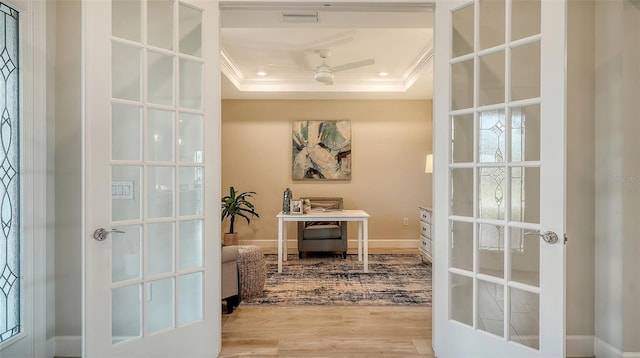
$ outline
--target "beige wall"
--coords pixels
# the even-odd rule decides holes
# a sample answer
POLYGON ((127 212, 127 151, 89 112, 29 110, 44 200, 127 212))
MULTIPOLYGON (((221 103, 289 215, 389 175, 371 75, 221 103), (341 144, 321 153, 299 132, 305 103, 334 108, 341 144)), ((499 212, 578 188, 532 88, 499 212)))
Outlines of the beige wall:
POLYGON ((567 335, 587 336, 595 333, 594 309, 595 271, 593 264, 595 259, 595 178, 594 109, 595 82, 594 63, 594 50, 595 46, 594 35, 594 2, 589 0, 570 0, 568 9, 567 62, 567 147, 566 224, 568 239, 566 247, 566 299, 567 335))
MULTIPOLYGON (((346 209, 364 209, 370 214, 369 235, 372 247, 418 247, 418 205, 431 205, 431 174, 424 174, 426 154, 431 152, 432 105, 430 100, 395 101, 349 100, 299 100, 295 101, 247 100, 224 100, 222 106, 222 194, 226 194, 230 185, 238 190, 258 192, 255 202, 260 219, 252 221, 249 227, 244 220, 237 227, 241 242, 249 242, 268 247, 275 247, 277 238, 277 221, 275 217, 282 208, 282 196, 286 186, 292 189, 294 198, 305 196, 343 196, 346 209), (352 143, 352 179, 348 181, 292 181, 291 176, 291 159, 292 153, 291 120, 351 119, 352 143), (409 226, 403 226, 403 218, 409 218, 409 226)), ((357 239, 356 228, 354 224, 348 228, 350 241, 357 239)), ((289 230, 292 243, 296 238, 292 223, 289 230)), ((355 248, 356 244, 351 242, 350 247, 355 248)), ((227 230, 228 222, 222 227, 227 230)))

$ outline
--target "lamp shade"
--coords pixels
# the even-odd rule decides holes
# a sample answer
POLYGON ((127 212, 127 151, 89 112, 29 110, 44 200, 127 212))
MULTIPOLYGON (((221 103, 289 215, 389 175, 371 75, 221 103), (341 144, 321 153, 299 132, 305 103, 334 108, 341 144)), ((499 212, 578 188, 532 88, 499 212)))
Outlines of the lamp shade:
POLYGON ((425 169, 425 173, 433 173, 433 155, 431 154, 427 154, 426 159, 425 169))

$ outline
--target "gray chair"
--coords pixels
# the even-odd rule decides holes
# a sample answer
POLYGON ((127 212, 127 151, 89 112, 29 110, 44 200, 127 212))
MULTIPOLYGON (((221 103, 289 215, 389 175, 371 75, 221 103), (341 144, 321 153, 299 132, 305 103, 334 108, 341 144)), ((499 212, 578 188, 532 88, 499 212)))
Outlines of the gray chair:
MULTIPOLYGON (((347 221, 337 222, 316 221, 314 222, 298 222, 298 244, 299 258, 302 258, 304 252, 341 252, 344 258, 346 258, 347 250, 347 221)), ((302 199, 310 199, 311 210, 318 209, 343 209, 343 198, 339 197, 311 197, 302 199)))
POLYGON ((239 282, 238 260, 239 254, 238 246, 222 246, 221 259, 222 262, 221 267, 221 287, 222 299, 226 301, 227 313, 232 313, 234 308, 240 304, 241 298, 241 294, 239 282))

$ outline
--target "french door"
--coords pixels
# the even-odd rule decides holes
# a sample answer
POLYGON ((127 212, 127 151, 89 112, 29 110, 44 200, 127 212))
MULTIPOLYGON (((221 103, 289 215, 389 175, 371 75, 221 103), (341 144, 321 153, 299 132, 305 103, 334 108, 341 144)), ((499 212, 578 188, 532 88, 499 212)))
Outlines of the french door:
POLYGON ((116 0, 110 1, 83 1, 84 189, 84 253, 83 288, 84 298, 83 355, 89 357, 175 357, 182 356, 215 357, 220 349, 220 283, 219 206, 215 204, 220 192, 219 171, 219 118, 218 2, 193 0, 116 0))
POLYGON ((480 0, 446 1, 436 1, 434 118, 435 178, 434 203, 435 221, 434 350, 438 357, 564 357, 564 297, 565 117, 565 56, 566 0, 480 0))

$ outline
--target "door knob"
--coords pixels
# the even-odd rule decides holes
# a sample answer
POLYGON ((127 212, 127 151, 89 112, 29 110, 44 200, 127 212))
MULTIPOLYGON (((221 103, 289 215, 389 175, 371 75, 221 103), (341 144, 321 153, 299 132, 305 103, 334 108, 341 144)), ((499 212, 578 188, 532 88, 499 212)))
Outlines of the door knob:
POLYGON ((533 235, 542 237, 542 239, 546 242, 550 244, 554 244, 558 242, 559 240, 558 236, 555 232, 549 231, 543 233, 529 232, 525 233, 525 236, 529 236, 533 235))
POLYGON ((98 228, 100 229, 95 230, 93 234, 94 239, 98 241, 104 241, 110 233, 124 233, 126 232, 120 230, 114 229, 108 231, 103 228, 98 228))

